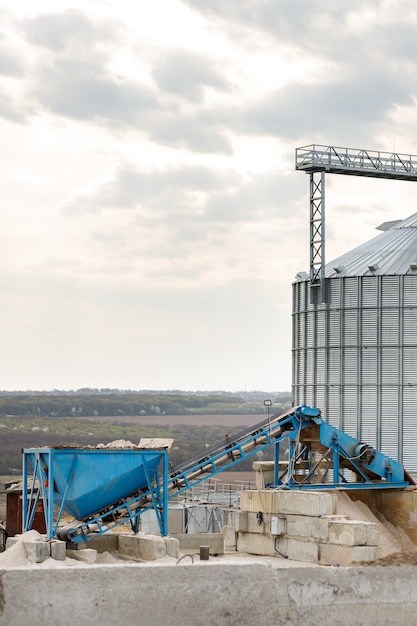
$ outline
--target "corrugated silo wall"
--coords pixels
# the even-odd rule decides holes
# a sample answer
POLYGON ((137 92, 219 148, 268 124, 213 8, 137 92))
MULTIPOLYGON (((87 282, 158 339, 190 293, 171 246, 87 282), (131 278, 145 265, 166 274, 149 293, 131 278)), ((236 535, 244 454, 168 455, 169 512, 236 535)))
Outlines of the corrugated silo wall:
POLYGON ((292 375, 294 404, 315 405, 322 409, 323 416, 328 422, 404 464, 409 471, 417 471, 417 276, 407 275, 389 276, 357 276, 326 279, 326 303, 311 303, 309 281, 301 281, 293 283, 292 324, 292 375))

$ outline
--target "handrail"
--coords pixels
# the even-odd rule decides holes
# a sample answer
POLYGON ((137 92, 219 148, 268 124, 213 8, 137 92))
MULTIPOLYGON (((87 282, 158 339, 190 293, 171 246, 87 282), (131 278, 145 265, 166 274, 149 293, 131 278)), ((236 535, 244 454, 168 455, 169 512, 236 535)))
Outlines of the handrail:
POLYGON ((315 171, 324 171, 332 173, 348 174, 396 179, 417 180, 417 155, 393 153, 387 152, 312 144, 296 149, 296 169, 310 172, 315 171))

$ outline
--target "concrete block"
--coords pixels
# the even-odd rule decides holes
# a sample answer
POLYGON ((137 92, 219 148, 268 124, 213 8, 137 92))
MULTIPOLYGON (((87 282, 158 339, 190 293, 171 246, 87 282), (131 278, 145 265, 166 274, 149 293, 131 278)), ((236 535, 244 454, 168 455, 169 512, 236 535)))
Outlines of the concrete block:
POLYGON ((145 535, 140 537, 139 542, 139 557, 144 560, 150 561, 165 557, 167 554, 167 548, 164 536, 162 537, 149 535, 145 535))
MULTIPOLYGON (((367 526, 369 525, 376 528, 377 525, 370 522, 367 523, 356 520, 342 520, 344 521, 335 522, 329 525, 329 543, 332 543, 343 546, 363 546, 367 544, 368 535, 372 540, 372 533, 369 529, 367 533, 367 526)), ((374 530, 373 535, 378 536, 374 530)), ((379 542, 374 541, 373 545, 379 542)))
POLYGON ((237 534, 233 526, 225 526, 222 528, 222 532, 224 544, 224 551, 236 551, 237 534))
POLYGON ((317 543, 313 542, 300 541, 295 539, 283 537, 277 540, 274 547, 277 550, 282 554, 287 556, 291 560, 313 563, 318 563, 319 557, 319 547, 317 543))
POLYGON ((66 542, 55 539, 50 541, 50 555, 52 559, 59 561, 64 561, 66 558, 66 542))
POLYGON ((77 550, 66 549, 66 556, 73 559, 90 564, 95 563, 97 558, 97 550, 88 548, 77 550))
POLYGON ((255 480, 257 489, 261 490, 265 488, 267 484, 272 484, 274 480, 274 467, 275 465, 273 461, 255 461, 253 464, 253 468, 255 471, 255 480))
POLYGON ((239 532, 237 539, 237 552, 266 556, 277 556, 274 547, 275 538, 265 535, 249 533, 243 533, 239 532))
POLYGON ((88 542, 89 547, 93 548, 99 553, 110 552, 114 552, 118 550, 118 539, 119 533, 108 532, 101 535, 95 537, 88 542))
POLYGON ((234 513, 233 520, 233 524, 235 532, 247 532, 248 530, 248 512, 246 511, 235 511, 234 513))
POLYGON ((49 542, 39 541, 23 541, 23 543, 29 562, 40 563, 44 561, 50 557, 50 546, 49 542))
POLYGON ((280 508, 279 512, 283 514, 294 514, 317 517, 335 513, 336 499, 334 495, 328 492, 306 491, 293 491, 279 491, 281 499, 280 508))
POLYGON ((234 518, 236 511, 230 510, 226 512, 226 516, 225 525, 233 527, 234 525, 234 518))
POLYGON ((376 546, 380 543, 381 539, 381 533, 378 524, 370 522, 365 523, 366 533, 367 534, 366 545, 371 546, 376 546))
POLYGON ((247 515, 247 524, 246 529, 238 529, 242 532, 245 532, 257 534, 270 534, 271 515, 267 513, 257 512, 242 512, 247 515), (261 513, 261 516, 258 514, 261 513))
POLYGON ((325 515, 321 517, 326 520, 329 524, 333 522, 344 521, 350 519, 348 516, 341 514, 335 514, 331 515, 325 515))
POLYGON ((239 514, 239 519, 246 520, 246 523, 243 523, 237 527, 235 527, 236 532, 244 532, 256 534, 271 534, 271 521, 272 515, 268 513, 240 511, 239 514))
POLYGON ((366 563, 372 563, 377 558, 376 549, 374 546, 346 546, 331 544, 319 544, 319 564, 324 565, 338 565, 345 566, 358 565, 366 563))
POLYGON ((166 552, 167 556, 175 558, 179 558, 179 541, 177 538, 169 537, 165 537, 166 552))
POLYGON ((222 533, 184 533, 176 535, 176 537, 179 541, 180 551, 186 554, 199 554, 201 544, 202 545, 208 545, 210 555, 224 554, 224 537, 222 533))
POLYGON ((323 517, 318 517, 299 515, 286 515, 287 523, 287 527, 286 532, 287 536, 294 538, 302 538, 306 540, 319 540, 324 542, 328 539, 329 529, 329 520, 323 517))
POLYGON ((264 556, 287 557, 292 560, 313 563, 317 563, 319 552, 317 543, 300 541, 284 537, 272 537, 265 535, 257 535, 250 533, 238 533, 237 550, 239 552, 264 556))
POLYGON ((67 626, 75 624, 109 626, 120 624, 142 624, 160 626, 179 623, 183 626, 238 624, 242 626, 305 625, 381 626, 391 624, 412 625, 416 623, 417 601, 416 593, 417 571, 414 565, 394 567, 321 567, 308 564, 298 567, 279 557, 272 559, 229 559, 224 562, 216 558, 202 565, 187 558, 181 566, 164 565, 144 568, 143 564, 131 564, 127 567, 100 567, 85 565, 83 569, 65 568, 20 567, 2 571, 0 626, 24 626, 31 620, 40 624, 67 626))
POLYGON ((249 490, 241 492, 240 507, 242 511, 267 513, 276 514, 293 514, 319 517, 323 515, 331 515, 335 513, 336 507, 336 497, 333 493, 314 491, 304 491, 282 490, 269 489, 260 491, 249 490))
POLYGON ((154 560, 165 557, 167 553, 165 538, 160 536, 150 535, 145 535, 140 533, 135 535, 119 535, 118 549, 121 555, 122 555, 143 560, 154 560))
POLYGON ((118 535, 118 550, 120 554, 139 559, 140 551, 139 544, 140 534, 123 534, 118 535))

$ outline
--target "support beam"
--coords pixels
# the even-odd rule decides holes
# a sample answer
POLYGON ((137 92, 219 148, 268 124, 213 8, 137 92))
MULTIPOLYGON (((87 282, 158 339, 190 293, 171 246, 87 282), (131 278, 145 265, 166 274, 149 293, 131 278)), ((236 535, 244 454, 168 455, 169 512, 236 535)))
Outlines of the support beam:
MULTIPOLYGON (((325 171, 319 172, 311 172, 310 175, 310 286, 312 290, 320 289, 321 293, 321 301, 325 303, 325 171)), ((317 299, 311 291, 311 302, 317 302, 317 299)))

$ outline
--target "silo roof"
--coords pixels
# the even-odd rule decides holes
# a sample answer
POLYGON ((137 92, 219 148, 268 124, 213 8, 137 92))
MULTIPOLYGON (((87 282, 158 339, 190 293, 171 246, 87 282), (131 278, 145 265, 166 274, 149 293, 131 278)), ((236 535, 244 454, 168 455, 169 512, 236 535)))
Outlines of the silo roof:
POLYGON ((325 271, 326 278, 333 277, 372 275, 392 275, 417 274, 417 212, 404 220, 396 220, 382 224, 378 228, 382 233, 374 238, 326 264, 325 271))

